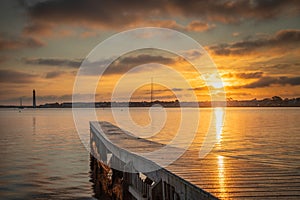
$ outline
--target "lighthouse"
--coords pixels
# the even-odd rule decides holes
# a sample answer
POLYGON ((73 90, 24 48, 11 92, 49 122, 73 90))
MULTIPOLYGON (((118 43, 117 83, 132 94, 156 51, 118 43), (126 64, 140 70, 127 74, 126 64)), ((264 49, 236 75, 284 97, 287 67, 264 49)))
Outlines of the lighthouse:
POLYGON ((33 92, 33 108, 36 108, 36 94, 34 89, 33 92))

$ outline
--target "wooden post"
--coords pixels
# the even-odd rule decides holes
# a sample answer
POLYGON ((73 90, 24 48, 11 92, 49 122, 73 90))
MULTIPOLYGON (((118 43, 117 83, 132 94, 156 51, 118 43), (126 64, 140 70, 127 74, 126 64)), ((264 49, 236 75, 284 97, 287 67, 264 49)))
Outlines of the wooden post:
POLYGON ((105 146, 101 141, 99 138, 98 144, 98 148, 100 152, 100 159, 105 163, 107 163, 107 150, 105 146))

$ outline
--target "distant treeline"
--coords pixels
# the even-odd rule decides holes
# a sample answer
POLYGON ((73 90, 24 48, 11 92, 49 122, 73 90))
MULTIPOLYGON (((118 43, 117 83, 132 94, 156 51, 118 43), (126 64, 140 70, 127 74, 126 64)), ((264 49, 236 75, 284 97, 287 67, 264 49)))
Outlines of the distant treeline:
MULTIPOLYGON (((48 103, 37 106, 37 108, 73 108, 71 107, 78 108, 90 108, 97 107, 95 108, 118 107, 149 107, 153 106, 158 105, 165 107, 220 107, 224 106, 231 107, 300 107, 300 98, 293 98, 289 99, 287 98, 283 99, 278 96, 274 96, 271 98, 267 98, 260 100, 255 99, 249 100, 237 100, 229 99, 225 102, 220 101, 216 102, 205 101, 203 102, 179 102, 178 100, 172 101, 159 101, 149 102, 145 101, 141 102, 78 102, 74 103, 70 102, 58 103, 48 103)), ((32 108, 32 106, 22 106, 24 107, 16 106, 0 106, 0 107, 5 108, 32 108)))
POLYGON ((249 100, 240 101, 229 99, 227 102, 227 106, 232 107, 299 107, 300 105, 300 98, 295 98, 287 99, 289 98, 282 99, 282 98, 278 96, 274 96, 271 98, 267 98, 260 100, 255 99, 249 100))

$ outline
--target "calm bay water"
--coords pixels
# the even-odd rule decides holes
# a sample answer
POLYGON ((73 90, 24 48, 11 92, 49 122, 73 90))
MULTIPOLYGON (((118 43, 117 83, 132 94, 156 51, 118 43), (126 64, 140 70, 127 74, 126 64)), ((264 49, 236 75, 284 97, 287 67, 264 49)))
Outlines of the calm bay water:
MULTIPOLYGON (((168 168, 204 189, 223 199, 230 198, 239 199, 250 198, 277 198, 281 199, 300 198, 300 108, 226 108, 226 112, 219 109, 216 114, 212 109, 204 108, 199 110, 190 108, 190 112, 200 112, 200 123, 196 138, 190 147, 188 154, 184 154, 181 158, 168 168), (215 114, 218 115, 226 113, 222 130, 215 133, 216 144, 208 156, 203 159, 199 159, 199 151, 208 129, 211 116, 215 114)), ((0 199, 93 199, 93 185, 90 181, 89 154, 81 142, 75 128, 71 109, 25 109, 20 112, 16 109, 0 109, 0 156, 1 160, 0 169, 0 199)), ((168 117, 165 125, 161 132, 150 139, 167 144, 174 136, 178 129, 181 116, 178 108, 170 108, 165 110, 168 117)), ((131 117, 137 124, 144 125, 150 122, 148 108, 132 108, 131 117)), ((98 109, 97 112, 99 120, 104 120, 115 123, 109 109, 98 109)), ((122 108, 117 108, 118 114, 122 116, 122 108)), ((87 124, 85 133, 89 134, 89 125, 87 124)), ((188 123, 185 128, 189 131, 188 123)), ((213 123, 219 124, 218 120, 213 123)))

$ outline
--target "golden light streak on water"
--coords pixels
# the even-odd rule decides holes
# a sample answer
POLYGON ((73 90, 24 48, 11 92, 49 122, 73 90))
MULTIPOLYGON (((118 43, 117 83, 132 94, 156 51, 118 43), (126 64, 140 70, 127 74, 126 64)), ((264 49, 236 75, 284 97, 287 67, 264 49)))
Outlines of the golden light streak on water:
MULTIPOLYGON (((228 194, 227 194, 225 178, 226 178, 224 163, 224 157, 220 155, 217 156, 218 160, 218 173, 219 191, 220 193, 219 197, 223 199, 227 199, 228 198, 228 194)), ((222 135, 223 122, 224 112, 224 108, 216 108, 214 109, 215 119, 215 123, 217 147, 219 149, 221 149, 222 135)))
POLYGON ((218 172, 219 188, 220 195, 219 197, 223 199, 227 199, 228 197, 228 196, 226 188, 226 176, 224 164, 224 157, 220 155, 217 156, 218 160, 218 172))
POLYGON ((224 108, 219 107, 214 109, 215 119, 216 136, 217 144, 221 144, 220 143, 222 139, 222 135, 223 121, 224 112, 224 108))

